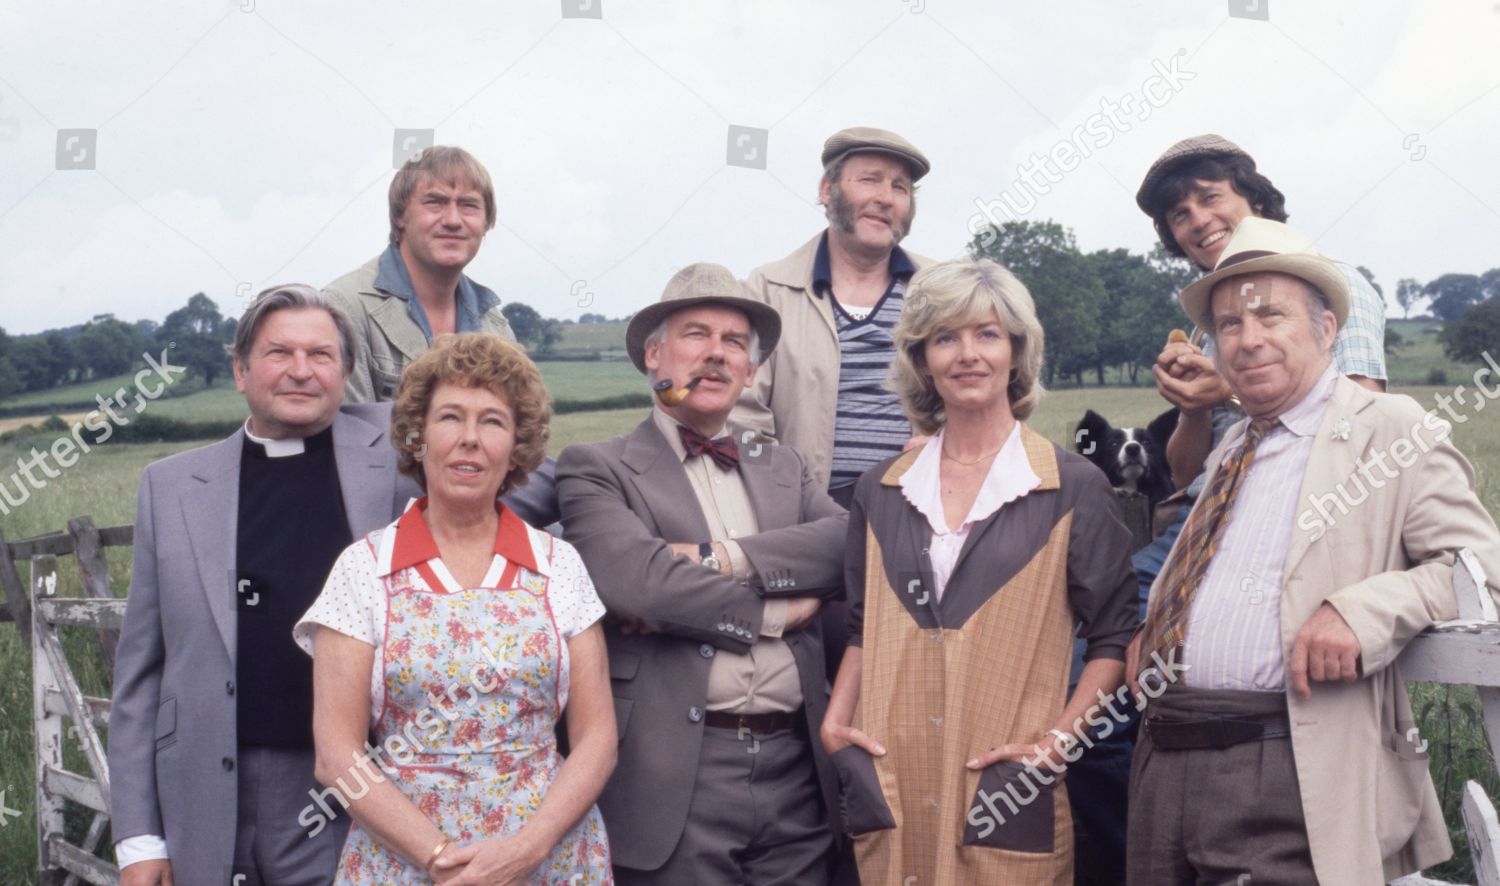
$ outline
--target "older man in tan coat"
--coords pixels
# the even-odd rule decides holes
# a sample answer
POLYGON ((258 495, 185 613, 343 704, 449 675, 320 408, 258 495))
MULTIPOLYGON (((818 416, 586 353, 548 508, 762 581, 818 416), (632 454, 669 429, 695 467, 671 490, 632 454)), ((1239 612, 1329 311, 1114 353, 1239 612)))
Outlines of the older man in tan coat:
MULTIPOLYGON (((756 431, 800 451, 816 481, 842 506, 848 507, 857 480, 864 471, 902 450, 914 434, 897 397, 883 387, 894 353, 890 332, 899 318, 907 281, 931 260, 907 253, 899 245, 910 230, 916 212, 915 185, 931 168, 922 151, 897 133, 870 127, 854 127, 837 132, 826 141, 820 158, 825 169, 818 191, 830 225, 785 258, 754 269, 746 283, 750 294, 774 307, 783 319, 783 346, 770 356, 730 418, 742 444, 753 445, 756 431)), ((836 673, 847 642, 847 609, 841 602, 825 605, 822 616, 828 672, 836 673)))
POLYGON ((1148 707, 1131 778, 1128 848, 1129 883, 1379 883, 1444 860, 1452 853, 1396 659, 1415 634, 1458 613, 1452 583, 1455 552, 1469 547, 1490 575, 1500 575, 1500 533, 1474 493, 1474 472, 1448 440, 1451 428, 1408 397, 1371 392, 1338 373, 1329 356, 1334 335, 1349 313, 1348 280, 1333 262, 1312 252, 1307 239, 1279 222, 1249 217, 1240 223, 1213 272, 1181 292, 1183 309, 1214 338, 1222 372, 1247 414, 1211 456, 1208 482, 1152 590, 1147 618, 1127 657, 1128 675, 1158 656, 1185 669, 1148 707))
POLYGON ((895 133, 866 126, 841 130, 826 141, 822 154, 824 173, 818 191, 830 225, 787 257, 754 269, 747 282, 754 296, 776 308, 784 320, 784 347, 773 354, 732 416, 737 426, 756 429, 801 452, 813 474, 846 507, 855 482, 867 468, 901 451, 912 431, 896 397, 881 385, 894 355, 889 332, 899 316, 907 280, 931 260, 908 254, 899 247, 914 220, 916 183, 931 169, 928 160, 914 145, 895 133))

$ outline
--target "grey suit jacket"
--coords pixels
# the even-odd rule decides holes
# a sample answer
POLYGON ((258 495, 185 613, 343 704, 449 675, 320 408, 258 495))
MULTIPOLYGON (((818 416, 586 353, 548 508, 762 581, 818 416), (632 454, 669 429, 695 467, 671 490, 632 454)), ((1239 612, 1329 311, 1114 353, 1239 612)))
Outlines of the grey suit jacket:
MULTIPOLYGON (((842 554, 848 515, 826 495, 799 454, 787 447, 770 447, 765 458, 742 462, 741 471, 761 532, 738 540, 757 577, 747 587, 671 553, 668 542, 707 542, 709 531, 684 468, 649 416, 632 434, 564 449, 558 463, 558 488, 565 538, 577 547, 608 611, 605 630, 620 742, 618 764, 599 801, 616 863, 639 871, 660 868, 677 845, 686 820, 700 753, 711 659, 718 648, 744 653, 759 634, 765 595, 842 597, 842 554), (652 633, 626 635, 618 626, 621 620, 643 623, 652 633)), ((837 781, 816 738, 829 698, 818 621, 810 626, 784 635, 798 666, 815 765, 828 809, 837 809, 837 781)))
MULTIPOLYGON (((223 441, 154 462, 143 473, 138 494, 131 586, 116 662, 108 752, 112 789, 113 840, 152 833, 165 836, 177 884, 223 883, 232 861, 236 829, 237 773, 236 701, 230 691, 236 676, 236 617, 234 578, 239 479, 243 430, 223 441)), ((389 404, 344 405, 333 426, 334 453, 351 531, 355 539, 392 521, 418 489, 395 472, 395 452, 388 440, 389 404)))

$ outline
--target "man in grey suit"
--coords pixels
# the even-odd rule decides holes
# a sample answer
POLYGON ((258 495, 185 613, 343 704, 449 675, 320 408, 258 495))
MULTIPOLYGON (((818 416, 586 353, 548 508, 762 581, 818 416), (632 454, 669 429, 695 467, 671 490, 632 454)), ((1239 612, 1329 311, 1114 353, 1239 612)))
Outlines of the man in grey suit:
POLYGON ((332 881, 347 824, 345 817, 310 839, 298 823, 299 811, 318 787, 313 778, 311 664, 291 641, 291 626, 315 598, 331 565, 349 541, 393 520, 416 488, 397 479, 395 451, 388 440, 389 404, 341 405, 354 347, 349 320, 311 287, 292 285, 261 292, 239 323, 234 346, 234 377, 252 412, 244 428, 226 440, 150 464, 142 476, 138 498, 130 595, 117 656, 109 747, 114 838, 124 886, 250 886, 254 884, 320 884, 332 881))
POLYGON ((616 879, 621 885, 694 886, 707 883, 826 884, 833 840, 828 811, 837 808, 837 780, 815 739, 828 699, 817 612, 822 599, 842 597, 842 551, 847 518, 795 450, 755 441, 742 448, 724 434, 729 413, 780 336, 780 317, 772 307, 746 297, 731 273, 719 265, 699 264, 681 270, 668 285, 662 301, 637 313, 627 329, 627 351, 653 384, 672 384, 652 413, 630 435, 566 448, 558 462, 558 487, 566 538, 578 548, 608 612, 606 634, 619 734, 619 763, 599 802, 610 836, 616 879))

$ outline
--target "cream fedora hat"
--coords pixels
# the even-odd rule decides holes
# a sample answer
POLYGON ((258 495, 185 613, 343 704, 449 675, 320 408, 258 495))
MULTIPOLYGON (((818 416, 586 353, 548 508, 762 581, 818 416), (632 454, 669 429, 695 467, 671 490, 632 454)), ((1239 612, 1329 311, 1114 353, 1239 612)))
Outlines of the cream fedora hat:
POLYGON ((1201 330, 1212 329, 1211 297, 1214 287, 1225 279, 1248 274, 1274 272, 1292 275, 1315 287, 1327 298, 1340 329, 1348 318, 1350 300, 1348 279, 1334 261, 1316 252, 1307 236, 1283 223, 1252 216, 1241 220, 1228 242, 1214 270, 1183 289, 1178 297, 1183 310, 1201 330))

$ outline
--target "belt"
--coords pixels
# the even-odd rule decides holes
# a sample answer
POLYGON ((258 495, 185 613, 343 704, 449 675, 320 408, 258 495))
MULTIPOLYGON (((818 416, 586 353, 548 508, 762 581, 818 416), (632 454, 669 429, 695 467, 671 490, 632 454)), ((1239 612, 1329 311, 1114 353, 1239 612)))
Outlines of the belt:
POLYGON ((1222 749, 1249 742, 1289 737, 1291 733, 1286 713, 1277 712, 1268 714, 1215 717, 1189 720, 1172 720, 1159 717, 1146 719, 1146 726, 1154 748, 1164 750, 1222 749))
POLYGON ((803 720, 802 710, 790 712, 776 712, 757 714, 737 714, 720 711, 707 711, 704 720, 705 726, 709 727, 763 734, 791 728, 803 720))

